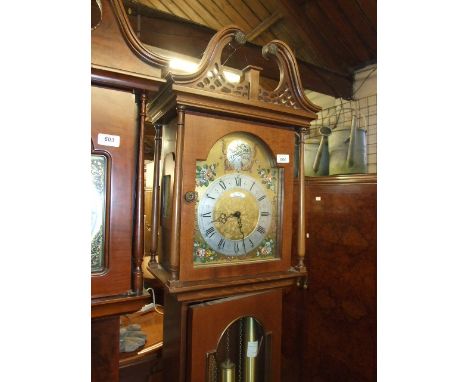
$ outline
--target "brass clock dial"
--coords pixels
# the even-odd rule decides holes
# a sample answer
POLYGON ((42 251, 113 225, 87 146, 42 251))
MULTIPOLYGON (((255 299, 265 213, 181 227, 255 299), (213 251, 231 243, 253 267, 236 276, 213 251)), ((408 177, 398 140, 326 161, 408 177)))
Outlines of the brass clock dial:
POLYGON ((276 167, 272 156, 263 141, 251 134, 239 132, 227 135, 214 144, 206 160, 197 162, 196 189, 199 196, 196 206, 196 225, 193 256, 195 266, 219 265, 238 262, 271 260, 279 257, 278 244, 278 229, 281 217, 282 171, 276 167))

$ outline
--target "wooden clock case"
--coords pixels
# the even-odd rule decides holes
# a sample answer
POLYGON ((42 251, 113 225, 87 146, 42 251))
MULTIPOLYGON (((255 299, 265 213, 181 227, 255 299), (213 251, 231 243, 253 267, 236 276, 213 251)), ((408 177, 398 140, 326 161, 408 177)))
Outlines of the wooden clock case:
POLYGON ((280 41, 273 41, 264 47, 263 56, 278 63, 280 80, 276 89, 270 91, 261 86, 260 68, 251 66, 244 69, 240 84, 229 84, 221 75, 221 53, 227 45, 237 48, 245 43, 245 35, 236 27, 227 27, 219 31, 209 43, 196 73, 187 75, 167 74, 169 58, 150 51, 141 43, 130 25, 123 2, 118 0, 102 0, 102 21, 92 33, 92 112, 91 151, 104 154, 108 159, 107 223, 106 230, 106 270, 91 277, 92 381, 117 381, 119 377, 119 315, 136 311, 150 299, 143 289, 142 261, 144 252, 144 146, 145 124, 151 122, 163 144, 155 166, 156 191, 163 185, 158 183, 161 163, 161 174, 171 174, 169 213, 159 219, 162 203, 158 197, 153 198, 152 219, 156 228, 161 220, 160 244, 152 245, 149 269, 161 282, 165 288, 163 365, 165 381, 196 380, 206 372, 198 367, 204 364, 205 350, 214 346, 215 340, 198 345, 197 335, 210 328, 202 325, 197 318, 209 314, 215 322, 230 322, 242 316, 268 317, 263 323, 272 340, 269 374, 275 382, 280 379, 282 290, 305 280, 304 176, 301 158, 299 162, 299 216, 296 231, 292 230, 294 137, 299 134, 302 159, 304 134, 319 108, 308 101, 304 95, 295 59, 290 49, 280 41), (195 160, 202 159, 209 147, 221 136, 232 131, 246 131, 261 138, 274 154, 288 154, 291 162, 284 166, 285 179, 280 260, 270 262, 246 264, 230 267, 194 269, 191 262, 194 218, 193 205, 185 202, 185 193, 193 189, 195 160), (97 136, 101 133, 121 136, 120 148, 105 147, 99 144, 97 136), (205 307, 215 301, 217 308, 213 316, 205 307), (295 254, 290 252, 294 238, 297 242, 295 254))
POLYGON ((105 266, 102 272, 92 273, 90 277, 91 289, 91 381, 119 382, 119 321, 120 315, 137 311, 150 300, 150 296, 143 291, 143 271, 141 266, 143 258, 144 184, 143 140, 145 131, 146 106, 148 96, 155 93, 164 81, 160 77, 161 70, 156 65, 145 62, 135 54, 127 40, 132 34, 128 28, 125 33, 125 10, 120 0, 103 0, 98 3, 101 13, 101 22, 91 31, 91 153, 104 155, 107 159, 105 238, 104 248, 105 256, 105 266), (120 137, 119 148, 101 144, 98 134, 108 134, 120 137))
POLYGON ((183 223, 178 230, 179 243, 170 243, 170 235, 163 235, 163 240, 169 241, 168 252, 160 253, 161 263, 168 269, 178 269, 170 263, 171 244, 179 247, 178 280, 183 282, 209 280, 232 276, 249 275, 254 276, 260 273, 287 271, 291 264, 290 255, 292 222, 291 218, 292 204, 293 164, 278 165, 284 169, 284 191, 283 204, 284 208, 281 238, 281 250, 282 256, 277 260, 266 263, 259 262, 232 266, 222 266, 198 268, 194 268, 192 256, 193 240, 196 213, 195 208, 195 203, 185 201, 185 195, 195 190, 195 172, 197 160, 206 158, 214 143, 229 133, 240 132, 246 132, 256 136, 263 140, 274 153, 288 154, 291 159, 294 154, 294 136, 290 131, 267 124, 237 119, 185 109, 182 164, 183 172, 183 180, 181 190, 181 204, 180 219, 183 223))
MULTIPOLYGON (((170 176, 170 191, 163 197, 166 211, 161 218, 161 250, 158 263, 151 261, 148 270, 165 285, 164 349, 164 378, 172 381, 205 380, 206 346, 216 346, 213 341, 199 348, 192 334, 206 333, 201 337, 220 338, 222 331, 213 335, 208 328, 191 313, 194 305, 198 305, 197 312, 204 309, 200 303, 237 296, 234 302, 228 299, 227 305, 213 312, 215 322, 231 322, 243 316, 270 317, 269 326, 274 328, 271 356, 275 359, 268 371, 275 382, 280 380, 281 311, 281 290, 294 285, 305 278, 306 272, 303 262, 304 254, 304 226, 300 224, 296 235, 292 231, 294 164, 294 148, 296 135, 302 136, 319 109, 305 98, 298 74, 295 59, 287 45, 280 41, 273 41, 263 48, 263 57, 277 61, 280 72, 280 81, 274 91, 268 91, 260 85, 260 68, 249 66, 244 69, 238 84, 226 82, 222 72, 221 55, 225 45, 239 46, 245 43, 245 35, 236 27, 227 27, 217 33, 209 43, 196 73, 188 75, 167 75, 167 82, 148 106, 148 120, 163 132, 161 158, 164 176, 170 176), (193 262, 193 243, 196 213, 194 199, 196 161, 205 159, 214 143, 226 135, 235 132, 250 133, 263 141, 276 159, 278 154, 288 154, 290 163, 276 165, 284 169, 284 188, 280 234, 280 255, 278 260, 196 268, 193 262), (293 237, 299 238, 296 263, 293 267, 291 250, 293 237), (252 293, 257 294, 252 307, 241 298, 250 299, 252 293), (272 299, 280 303, 271 305, 272 299), (236 309, 236 304, 245 308, 236 309)), ((301 165, 300 174, 303 180, 303 170, 301 165)), ((156 168, 155 177, 159 178, 156 168)))

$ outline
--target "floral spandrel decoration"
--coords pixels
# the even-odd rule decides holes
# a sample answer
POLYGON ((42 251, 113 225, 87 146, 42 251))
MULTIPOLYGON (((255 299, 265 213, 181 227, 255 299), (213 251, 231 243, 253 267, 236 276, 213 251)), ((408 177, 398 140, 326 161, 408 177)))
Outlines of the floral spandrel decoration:
POLYGON ((209 248, 207 244, 198 242, 199 241, 195 241, 194 244, 193 259, 195 264, 202 264, 211 262, 217 259, 217 253, 215 252, 210 248, 209 248))
POLYGON ((201 166, 196 165, 196 185, 200 187, 201 186, 208 186, 211 180, 212 182, 216 176, 216 171, 217 163, 215 164, 204 164, 201 166))
POLYGON ((273 239, 269 238, 265 238, 262 242, 258 248, 256 254, 257 257, 268 257, 272 255, 274 247, 274 243, 273 239))
POLYGON ((257 172, 262 179, 262 184, 264 184, 265 185, 267 189, 272 189, 270 190, 275 191, 274 188, 274 184, 276 180, 276 177, 272 174, 270 169, 259 168, 258 167, 257 172))

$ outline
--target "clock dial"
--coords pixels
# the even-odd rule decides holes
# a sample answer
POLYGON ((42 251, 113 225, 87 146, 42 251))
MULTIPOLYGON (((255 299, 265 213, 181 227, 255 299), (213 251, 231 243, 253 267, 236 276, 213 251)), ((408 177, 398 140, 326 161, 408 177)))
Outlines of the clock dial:
POLYGON ((270 228, 272 212, 272 201, 267 197, 267 193, 263 186, 255 179, 243 174, 230 174, 221 177, 214 182, 210 184, 199 203, 198 208, 198 224, 200 233, 207 244, 214 250, 225 255, 236 256, 244 254, 256 249, 261 244, 270 228))
POLYGON ((277 247, 280 218, 282 187, 282 170, 275 167, 273 157, 262 140, 250 134, 240 132, 227 135, 214 144, 206 160, 197 162, 196 181, 198 200, 196 204, 196 226, 193 251, 194 266, 202 266, 230 264, 240 262, 273 260, 279 257, 277 247))

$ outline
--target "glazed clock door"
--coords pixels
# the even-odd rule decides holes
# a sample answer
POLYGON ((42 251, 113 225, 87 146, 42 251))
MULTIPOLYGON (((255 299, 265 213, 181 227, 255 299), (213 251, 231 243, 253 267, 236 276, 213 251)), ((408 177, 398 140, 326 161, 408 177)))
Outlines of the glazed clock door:
POLYGON ((276 168, 268 149, 258 137, 244 132, 234 132, 223 137, 212 147, 206 160, 196 162, 196 191, 198 195, 198 201, 195 208, 196 218, 193 253, 194 267, 203 267, 244 262, 274 259, 278 257, 278 230, 282 200, 282 169, 276 168))
POLYGON ((181 242, 180 279, 186 281, 210 279, 227 276, 246 275, 256 275, 262 272, 288 271, 290 264, 292 193, 294 142, 294 132, 264 124, 226 119, 219 117, 187 113, 185 117, 182 202, 180 232, 181 242), (276 159, 279 154, 287 155, 292 161, 279 164, 276 159), (190 201, 185 197, 190 193, 195 193, 196 198, 190 201))

